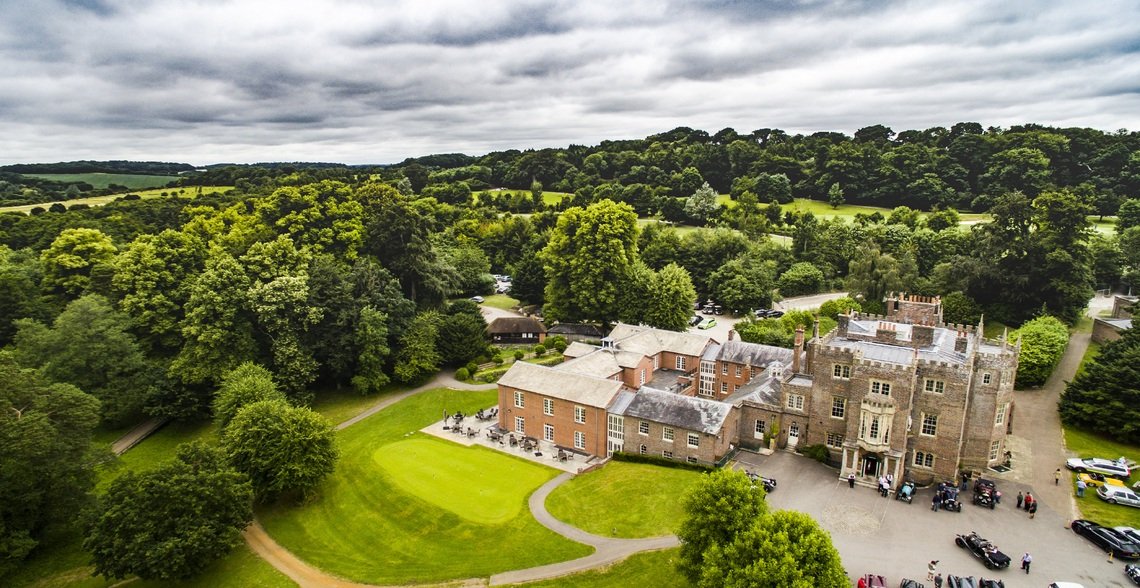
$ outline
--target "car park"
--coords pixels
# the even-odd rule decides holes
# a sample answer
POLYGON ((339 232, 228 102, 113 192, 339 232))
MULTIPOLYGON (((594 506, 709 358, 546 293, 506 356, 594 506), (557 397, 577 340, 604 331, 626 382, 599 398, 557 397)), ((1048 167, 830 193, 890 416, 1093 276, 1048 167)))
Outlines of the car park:
POLYGON ((1071 529, 1077 534, 1083 537, 1105 551, 1111 551, 1115 558, 1134 560, 1140 558, 1140 546, 1130 540, 1123 534, 1113 529, 1104 527, 1092 521, 1078 518, 1071 523, 1071 529))
POLYGON ((1092 472, 1125 480, 1129 478, 1130 474, 1130 470, 1127 464, 1121 459, 1116 461, 1099 458, 1073 458, 1066 461, 1066 467, 1071 470, 1080 473, 1092 472))
POLYGON ((1125 575, 1135 584, 1140 586, 1140 566, 1129 564, 1124 567, 1125 575))
POLYGON ((716 326, 717 322, 715 318, 708 318, 697 327, 700 329, 709 329, 716 326))
POLYGON ((1125 487, 1124 483, 1119 479, 1111 477, 1107 477, 1102 474, 1094 472, 1086 472, 1078 475, 1078 480, 1082 481, 1090 488, 1096 488, 1106 484, 1114 485, 1121 487, 1125 487))
POLYGON ((1097 489, 1097 494, 1099 498, 1111 504, 1122 504, 1135 507, 1140 507, 1140 497, 1130 489, 1125 487, 1110 485, 1103 485, 1097 489))

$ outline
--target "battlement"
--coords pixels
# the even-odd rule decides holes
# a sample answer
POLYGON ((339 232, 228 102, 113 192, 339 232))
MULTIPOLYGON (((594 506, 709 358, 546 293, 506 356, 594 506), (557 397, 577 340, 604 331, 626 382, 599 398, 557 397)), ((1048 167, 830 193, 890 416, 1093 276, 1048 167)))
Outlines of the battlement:
POLYGON ((927 296, 904 293, 890 293, 884 300, 888 317, 893 320, 904 319, 915 324, 932 325, 942 324, 942 308, 940 296, 927 296))

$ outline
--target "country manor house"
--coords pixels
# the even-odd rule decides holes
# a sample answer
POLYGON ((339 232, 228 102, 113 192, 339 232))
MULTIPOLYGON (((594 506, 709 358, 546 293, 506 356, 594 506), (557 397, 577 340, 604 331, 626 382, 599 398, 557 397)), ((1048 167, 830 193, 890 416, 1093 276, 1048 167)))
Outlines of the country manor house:
POLYGON ((734 340, 719 343, 706 336, 620 324, 597 347, 576 341, 565 350, 566 361, 551 368, 517 361, 499 381, 499 427, 595 456, 607 456, 617 450, 709 464, 722 462, 738 447, 758 449, 771 439, 780 446, 826 445, 843 478, 852 472, 869 480, 888 473, 922 482, 954 478, 960 470, 977 470, 1003 462, 1019 348, 1005 340, 986 340, 981 326, 944 325, 940 298, 900 295, 887 298, 887 316, 840 315, 837 328, 822 337, 816 331, 805 347, 803 329, 797 331, 795 351, 734 340))

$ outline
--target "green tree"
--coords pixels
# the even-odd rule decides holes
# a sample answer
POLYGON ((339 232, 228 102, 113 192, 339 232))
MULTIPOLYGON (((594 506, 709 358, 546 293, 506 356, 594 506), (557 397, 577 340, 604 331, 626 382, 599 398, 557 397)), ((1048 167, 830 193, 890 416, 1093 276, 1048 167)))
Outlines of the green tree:
POLYGON ((763 487, 755 484, 740 470, 718 469, 706 474, 682 496, 682 506, 685 512, 685 517, 677 534, 681 544, 678 565, 679 571, 695 584, 700 578, 704 567, 706 554, 715 545, 729 545, 740 535, 757 523, 759 518, 768 511, 763 487))
POLYGON ((813 264, 805 262, 799 262, 794 264, 778 278, 777 285, 782 296, 797 296, 817 293, 823 288, 825 277, 822 271, 813 264))
POLYGON ((260 401, 273 400, 285 401, 286 397, 277 387, 273 379, 273 374, 265 368, 252 362, 245 362, 224 375, 213 404, 214 419, 220 433, 224 432, 229 423, 244 406, 260 401))
POLYGON ((443 364, 453 366, 462 365, 485 354, 487 347, 487 324, 481 315, 475 316, 465 312, 459 312, 442 317, 438 325, 436 344, 437 351, 443 364))
POLYGON ((862 309, 860 304, 852 298, 846 296, 844 297, 835 299, 824 302, 821 306, 819 312, 820 316, 829 318, 834 320, 841 314, 846 314, 850 311, 860 312, 862 309))
POLYGON ((1140 443, 1140 328, 1124 330, 1120 339, 1104 344, 1097 356, 1086 364, 1083 369, 1067 386, 1060 399, 1059 410, 1062 421, 1067 425, 1097 432, 1122 443, 1135 444, 1140 443))
POLYGON ((509 294, 525 304, 541 304, 544 299, 544 291, 547 283, 544 265, 539 255, 533 251, 527 251, 520 259, 510 266, 509 270, 512 277, 511 287, 509 294))
POLYGON ((672 263, 653 273, 650 279, 648 297, 642 301, 644 308, 643 320, 648 326, 676 331, 685 331, 696 299, 696 293, 688 273, 684 268, 672 263))
POLYGON ((5 317, 0 322, 0 347, 7 345, 16 333, 15 319, 33 317, 43 314, 40 300, 38 284, 40 276, 40 259, 29 249, 14 251, 4 245, 0 245, 0 317, 5 317))
POLYGON ((198 238, 188 234, 167 229, 158 235, 145 234, 138 237, 119 254, 114 265, 113 288, 121 296, 119 307, 130 316, 143 335, 143 339, 152 349, 170 352, 178 349, 182 342, 179 326, 184 317, 183 310, 188 300, 193 277, 203 269, 207 251, 204 243, 198 238))
POLYGON ((836 209, 845 203, 844 192, 838 183, 832 183, 828 190, 828 202, 833 209, 836 209))
POLYGON ((337 448, 334 428, 324 417, 307 408, 292 407, 279 399, 252 403, 240 409, 222 435, 222 447, 233 467, 249 476, 256 496, 263 501, 272 501, 284 494, 300 493, 305 495, 334 470, 339 453, 337 448))
POLYGON ((883 300, 888 293, 898 291, 903 284, 901 268, 898 261, 893 256, 881 252, 877 244, 869 241, 860 247, 850 264, 847 280, 850 292, 863 296, 861 304, 864 309, 873 313, 881 314, 883 309, 883 300))
POLYGON ((92 289, 105 291, 106 281, 110 277, 112 264, 117 250, 110 237, 96 229, 86 228, 64 229, 59 235, 40 256, 44 274, 42 284, 45 290, 63 295, 69 298, 74 298, 92 289))
POLYGON ((394 376, 399 381, 407 384, 422 382, 439 370, 442 363, 442 358, 437 350, 438 328, 441 318, 437 312, 427 311, 416 316, 409 327, 400 338, 395 359, 394 376))
POLYGON ((561 214, 548 244, 540 255, 545 266, 547 275, 545 315, 557 320, 570 321, 592 320, 611 322, 618 318, 621 308, 621 292, 638 260, 637 239, 637 216, 628 205, 602 200, 584 209, 572 208, 561 214))
POLYGON ((946 208, 933 211, 927 215, 924 222, 927 228, 936 232, 949 228, 956 228, 960 222, 960 217, 957 211, 951 208, 946 208))
POLYGON ((764 261, 752 256, 742 256, 726 262, 709 277, 712 287, 712 293, 716 300, 730 310, 740 312, 753 309, 770 307, 772 301, 772 294, 776 281, 775 275, 776 265, 774 261, 764 261))
POLYGON ((703 588, 846 588, 850 583, 838 552, 832 544, 830 534, 819 526, 808 514, 783 510, 763 515, 748 529, 737 534, 731 542, 723 545, 715 544, 707 550, 698 587, 703 588))
POLYGON ((135 574, 143 579, 167 582, 190 579, 227 554, 241 541, 241 532, 252 520, 252 493, 248 478, 228 466, 219 451, 200 442, 179 445, 175 460, 141 473, 129 471, 116 478, 100 499, 83 547, 93 555, 96 574, 111 578, 126 578, 135 574))
POLYGON ((94 466, 89 453, 92 433, 99 421, 99 401, 71 385, 50 383, 33 370, 20 367, 9 352, 0 351, 0 448, 0 520, 0 579, 5 578, 53 530, 72 522, 76 514, 85 507, 94 484, 94 466))
POLYGON ((1126 230, 1133 227, 1140 226, 1140 198, 1130 198, 1123 201, 1119 207, 1117 214, 1117 232, 1122 233, 1126 230))
POLYGON ((1020 388, 1043 385, 1049 377, 1063 353, 1068 342, 1069 336, 1068 330, 1064 323, 1052 316, 1042 316, 1026 322, 1015 332, 1015 336, 1020 337, 1021 347, 1015 383, 1020 388))
POLYGON ((389 382, 389 376, 383 371, 391 351, 388 342, 388 315, 369 305, 361 309, 355 333, 355 346, 358 351, 356 373, 351 380, 354 390, 361 394, 376 393, 389 382))
POLYGON ((977 324, 981 318, 982 309, 975 301, 961 291, 954 291, 942 297, 943 318, 946 323, 968 325, 977 324))
POLYGON ((717 201, 718 193, 706 182, 688 198, 685 205, 685 214, 700 224, 705 224, 714 218, 720 207, 717 201))

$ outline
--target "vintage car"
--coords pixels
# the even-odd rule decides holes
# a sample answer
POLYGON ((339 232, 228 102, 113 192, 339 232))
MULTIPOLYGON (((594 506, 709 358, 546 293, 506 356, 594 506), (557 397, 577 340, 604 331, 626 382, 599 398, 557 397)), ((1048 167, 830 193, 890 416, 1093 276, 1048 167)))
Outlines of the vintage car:
POLYGON ((886 588, 887 585, 885 579, 882 575, 872 574, 867 574, 858 578, 857 588, 886 588))
POLYGON ((975 531, 970 533, 957 535, 955 542, 958 546, 966 549, 972 553, 975 557, 981 560, 988 569, 1000 569, 1009 567, 1011 560, 1008 556, 1001 552, 996 546, 982 538, 975 531))
POLYGON ((1140 546, 1130 541, 1127 536, 1113 529, 1104 527, 1092 521, 1081 519, 1076 519, 1071 524, 1071 528, 1075 533, 1084 537, 1105 551, 1111 551, 1116 558, 1133 560, 1140 559, 1140 546))
POLYGON ((765 477, 751 471, 746 471, 746 474, 753 483, 754 484, 758 482, 762 483, 766 493, 771 493, 777 488, 777 481, 773 479, 765 477))
POLYGON ((1086 472, 1078 475, 1078 479, 1084 481, 1084 482, 1088 488, 1096 488, 1106 484, 1114 485, 1123 487, 1124 483, 1117 478, 1107 477, 1105 475, 1095 472, 1086 472))

